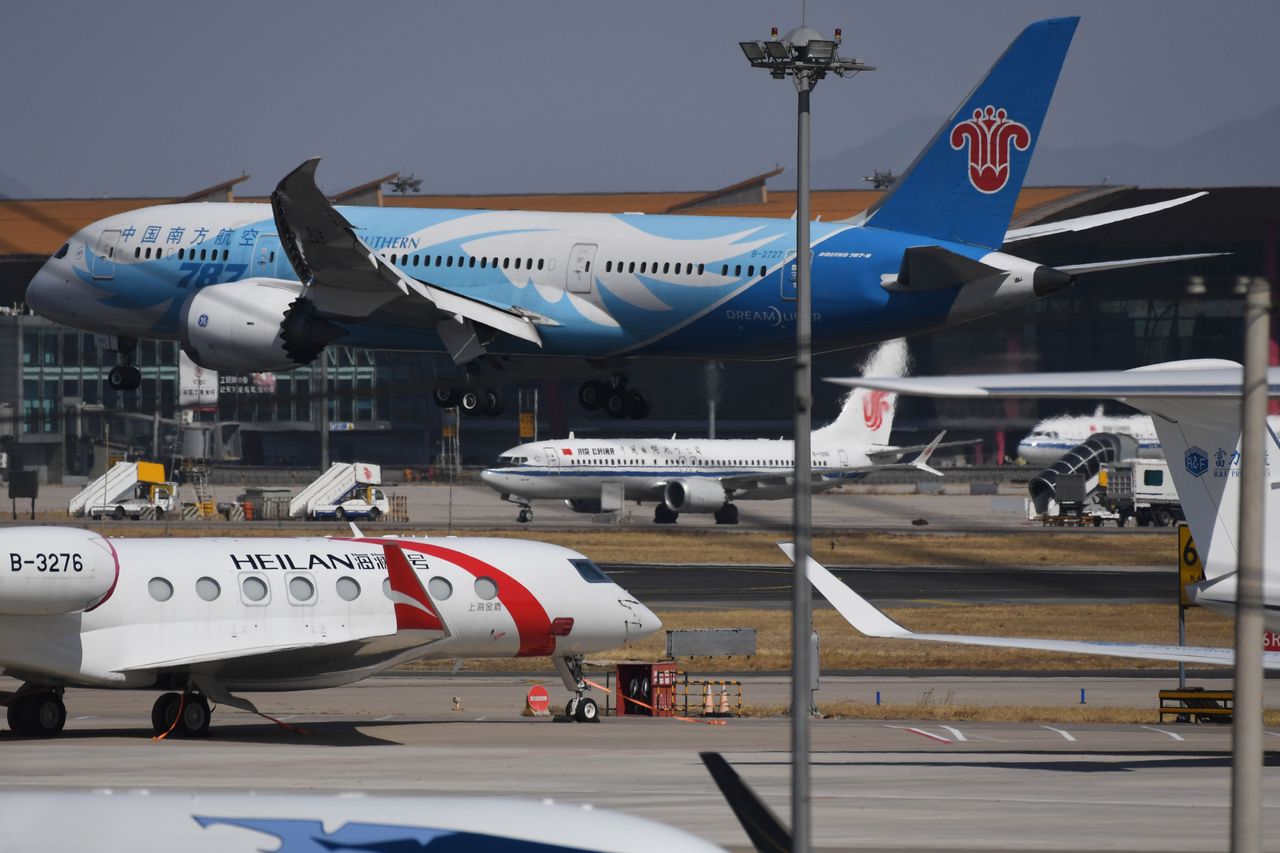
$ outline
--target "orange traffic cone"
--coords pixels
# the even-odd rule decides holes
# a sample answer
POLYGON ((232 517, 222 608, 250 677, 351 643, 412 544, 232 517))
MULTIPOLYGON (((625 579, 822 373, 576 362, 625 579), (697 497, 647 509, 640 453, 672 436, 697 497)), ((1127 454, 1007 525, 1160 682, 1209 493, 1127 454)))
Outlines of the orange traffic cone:
POLYGON ((705 688, 703 707, 703 716, 711 716, 714 712, 714 703, 711 685, 707 684, 705 688))
POLYGON ((719 700, 718 715, 725 716, 730 716, 729 699, 729 692, 726 684, 722 689, 719 700))

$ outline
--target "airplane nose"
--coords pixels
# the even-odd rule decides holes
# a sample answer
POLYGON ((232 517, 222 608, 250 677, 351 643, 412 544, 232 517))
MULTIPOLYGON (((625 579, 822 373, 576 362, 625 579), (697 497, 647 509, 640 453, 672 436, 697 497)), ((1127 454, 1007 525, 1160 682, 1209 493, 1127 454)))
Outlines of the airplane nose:
POLYGON ((659 617, 651 610, 643 604, 636 603, 631 605, 632 618, 636 619, 640 624, 629 633, 632 639, 644 638, 652 635, 661 630, 663 626, 659 617))
POLYGON ((55 267, 55 262, 51 260, 45 263, 29 283, 24 296, 27 305, 40 316, 58 322, 67 322, 71 316, 68 299, 68 287, 64 276, 55 267))

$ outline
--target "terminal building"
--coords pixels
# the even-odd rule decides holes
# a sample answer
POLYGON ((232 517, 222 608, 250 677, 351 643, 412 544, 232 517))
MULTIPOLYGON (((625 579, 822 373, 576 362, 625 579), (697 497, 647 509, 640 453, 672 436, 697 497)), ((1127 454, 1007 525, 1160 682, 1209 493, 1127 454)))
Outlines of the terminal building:
MULTIPOLYGON (((234 195, 245 175, 180 199, 0 200, 0 443, 13 465, 38 468, 49 481, 88 473, 110 453, 130 451, 165 459, 191 453, 178 437, 184 419, 209 424, 212 439, 202 452, 217 461, 276 467, 319 467, 326 420, 329 457, 336 461, 358 458, 398 468, 429 468, 446 449, 441 412, 430 399, 437 377, 456 375, 459 369, 441 354, 331 348, 322 362, 286 373, 220 377, 217 397, 182 401, 184 369, 176 342, 140 341, 136 361, 144 380, 137 391, 115 392, 104 379, 115 359, 104 338, 54 324, 32 314, 23 303, 24 288, 44 260, 73 232, 95 220, 126 210, 177 201, 266 201, 234 195)), ((1074 234, 1059 235, 1019 244, 1017 254, 1052 265, 1201 252, 1222 253, 1204 260, 1090 275, 1074 287, 1030 306, 957 327, 920 334, 909 340, 915 373, 940 373, 1121 368, 1183 357, 1241 357, 1243 280, 1259 275, 1276 282, 1279 188, 1225 188, 1171 210, 1074 234)), ((618 420, 580 410, 575 397, 581 377, 531 382, 519 399, 527 409, 535 399, 538 436, 655 434, 706 435, 712 423, 719 437, 786 434, 791 428, 791 368, 788 362, 717 362, 692 373, 687 362, 642 359, 629 369, 633 385, 644 388, 654 411, 646 421, 618 420)), ((444 208, 666 213, 788 218, 795 209, 794 193, 767 190, 776 170, 712 192, 452 196, 396 195, 384 189, 399 176, 389 175, 334 196, 335 203, 444 208)), ((903 400, 896 421, 901 443, 915 443, 947 428, 950 438, 983 440, 960 451, 973 463, 1000 464, 1036 420, 1074 408, 1061 403, 903 400)), ((1012 225, 1018 227, 1160 201, 1190 190, 1108 186, 1023 188, 1012 225)), ((505 415, 462 419, 459 444, 464 464, 482 464, 519 440, 517 387, 507 388, 505 415)), ((832 190, 813 193, 813 214, 829 221, 857 215, 879 199, 882 190, 832 190)), ((814 377, 850 375, 866 355, 857 350, 817 355, 814 377)), ((835 417, 841 391, 816 382, 815 426, 835 417)))

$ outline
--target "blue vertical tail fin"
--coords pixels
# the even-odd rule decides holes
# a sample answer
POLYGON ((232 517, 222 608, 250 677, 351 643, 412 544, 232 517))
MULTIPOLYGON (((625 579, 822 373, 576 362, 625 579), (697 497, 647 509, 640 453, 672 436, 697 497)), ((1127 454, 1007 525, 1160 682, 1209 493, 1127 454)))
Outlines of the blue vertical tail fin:
POLYGON ((890 191, 868 212, 867 225, 994 249, 1001 247, 1070 42, 1080 18, 1069 17, 1043 20, 1026 27, 942 127, 890 191))

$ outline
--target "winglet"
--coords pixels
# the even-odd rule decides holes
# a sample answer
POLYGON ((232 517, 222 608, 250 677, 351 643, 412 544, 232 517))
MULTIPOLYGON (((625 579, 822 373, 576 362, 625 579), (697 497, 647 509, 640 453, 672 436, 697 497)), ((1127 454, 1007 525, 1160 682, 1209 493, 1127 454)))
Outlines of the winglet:
MULTIPOLYGON (((826 568, 811 557, 807 560, 806 574, 810 582, 856 630, 870 637, 903 638, 913 636, 912 632, 892 620, 842 582, 826 568)), ((793 543, 782 543, 778 546, 794 563, 795 553, 793 543)))
POLYGON ((352 533, 355 538, 364 538, 364 534, 360 530, 354 521, 350 521, 349 523, 352 533))
POLYGON ((700 757, 758 853, 786 853, 792 849, 790 833, 777 817, 718 752, 700 752, 700 757))
POLYGON ((443 631, 443 624, 428 595, 400 547, 383 542, 391 591, 390 598, 394 603, 397 631, 418 630, 443 631))
POLYGON ((929 459, 940 444, 946 433, 944 429, 929 444, 910 464, 914 468, 938 477, 944 477, 943 473, 928 464, 929 459))

